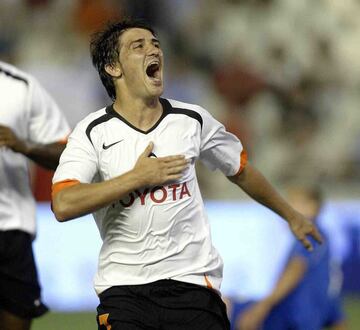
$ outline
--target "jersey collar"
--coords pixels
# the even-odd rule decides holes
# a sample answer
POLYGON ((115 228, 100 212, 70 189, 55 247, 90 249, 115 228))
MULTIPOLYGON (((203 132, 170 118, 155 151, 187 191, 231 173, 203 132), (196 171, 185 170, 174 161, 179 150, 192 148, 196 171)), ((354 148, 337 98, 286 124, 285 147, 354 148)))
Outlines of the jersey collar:
POLYGON ((163 110, 162 114, 156 123, 149 129, 145 131, 140 129, 129 122, 122 116, 117 112, 113 109, 113 104, 106 107, 106 113, 107 113, 115 118, 117 118, 124 122, 127 125, 133 129, 143 134, 147 134, 151 132, 156 129, 156 128, 167 115, 171 112, 172 108, 172 107, 170 103, 167 99, 161 98, 159 100, 162 106, 163 110))

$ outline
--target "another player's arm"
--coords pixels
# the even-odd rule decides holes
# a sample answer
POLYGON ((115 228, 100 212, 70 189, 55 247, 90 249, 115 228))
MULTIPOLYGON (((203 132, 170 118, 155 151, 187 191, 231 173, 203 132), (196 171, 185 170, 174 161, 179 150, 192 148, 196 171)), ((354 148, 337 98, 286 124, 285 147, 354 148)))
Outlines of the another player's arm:
POLYGON ((282 273, 272 292, 268 297, 264 299, 264 303, 265 303, 271 308, 272 308, 279 303, 291 293, 297 286, 303 278, 308 266, 307 262, 305 258, 300 256, 293 256, 288 263, 285 269, 282 273))
POLYGON ((312 245, 306 236, 310 235, 315 238, 318 242, 322 243, 322 238, 315 225, 298 212, 291 207, 280 195, 257 169, 249 163, 244 168, 240 174, 232 177, 228 177, 231 181, 237 185, 251 197, 258 202, 272 210, 286 220, 295 236, 297 237, 308 250, 312 250, 312 245))
POLYGON ((184 156, 178 155, 159 158, 152 158, 148 157, 153 149, 153 144, 151 143, 139 157, 133 169, 126 173, 117 177, 103 182, 87 184, 81 183, 65 188, 53 195, 52 205, 54 214, 59 222, 65 221, 93 212, 114 202, 120 199, 136 189, 146 186, 160 185, 170 181, 176 180, 181 178, 182 174, 188 163, 184 156))
POLYGON ((18 138, 14 132, 10 128, 6 126, 0 125, 0 147, 6 147, 11 149, 15 152, 20 153, 27 157, 36 163, 46 168, 54 170, 58 165, 60 156, 63 151, 66 145, 62 143, 40 144, 27 141, 18 138))
POLYGON ((271 310, 291 293, 298 285, 303 278, 307 268, 307 264, 306 259, 300 256, 294 256, 288 263, 271 293, 265 298, 255 304, 247 310, 242 313, 241 317, 237 322, 237 329, 242 330, 257 330, 261 325, 271 310))

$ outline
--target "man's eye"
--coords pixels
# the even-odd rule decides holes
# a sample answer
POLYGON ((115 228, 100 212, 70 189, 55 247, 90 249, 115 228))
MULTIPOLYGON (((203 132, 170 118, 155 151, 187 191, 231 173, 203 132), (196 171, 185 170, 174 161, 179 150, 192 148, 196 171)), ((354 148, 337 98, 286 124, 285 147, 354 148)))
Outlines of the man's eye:
POLYGON ((143 48, 143 45, 142 44, 138 44, 134 46, 135 49, 139 48, 143 48))

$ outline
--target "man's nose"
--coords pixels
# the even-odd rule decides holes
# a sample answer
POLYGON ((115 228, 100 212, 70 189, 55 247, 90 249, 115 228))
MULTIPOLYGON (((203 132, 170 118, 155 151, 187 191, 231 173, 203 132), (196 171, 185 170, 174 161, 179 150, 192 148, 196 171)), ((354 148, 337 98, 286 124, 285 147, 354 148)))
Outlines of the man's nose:
POLYGON ((148 54, 151 55, 159 56, 160 54, 160 49, 157 47, 153 45, 150 45, 148 49, 148 54))

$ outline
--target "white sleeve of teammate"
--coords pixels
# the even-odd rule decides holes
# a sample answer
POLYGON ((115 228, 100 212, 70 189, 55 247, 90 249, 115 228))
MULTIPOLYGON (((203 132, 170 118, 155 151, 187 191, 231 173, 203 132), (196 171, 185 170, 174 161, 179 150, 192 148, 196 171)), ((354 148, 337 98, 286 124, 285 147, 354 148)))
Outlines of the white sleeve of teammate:
POLYGON ((60 161, 53 178, 53 183, 56 183, 69 180, 71 181, 76 180, 82 183, 91 183, 98 170, 98 159, 97 154, 93 145, 88 138, 85 131, 87 126, 84 122, 80 122, 70 135, 65 149, 60 157, 60 161))
POLYGON ((207 111, 201 108, 201 112, 200 113, 203 120, 203 125, 201 135, 200 156, 200 160, 211 170, 219 169, 225 176, 233 176, 239 174, 246 164, 247 160, 246 153, 239 139, 234 135, 226 131, 224 126, 210 115, 207 111))
POLYGON ((38 83, 36 79, 31 79, 30 87, 29 104, 29 140, 33 142, 47 144, 65 140, 70 132, 69 126, 64 116, 59 109, 55 101, 42 86, 38 83))

